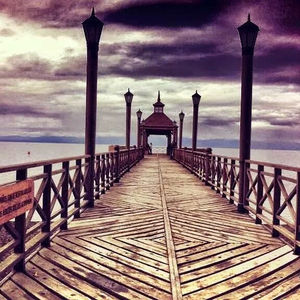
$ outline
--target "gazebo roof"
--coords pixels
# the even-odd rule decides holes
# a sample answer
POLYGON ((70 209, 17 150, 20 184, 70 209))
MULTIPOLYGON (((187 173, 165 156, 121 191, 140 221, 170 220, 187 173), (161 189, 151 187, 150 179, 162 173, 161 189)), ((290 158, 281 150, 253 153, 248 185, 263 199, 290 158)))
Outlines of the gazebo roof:
POLYGON ((173 121, 166 115, 163 113, 157 113, 153 112, 148 118, 146 118, 142 125, 146 127, 174 127, 173 121))

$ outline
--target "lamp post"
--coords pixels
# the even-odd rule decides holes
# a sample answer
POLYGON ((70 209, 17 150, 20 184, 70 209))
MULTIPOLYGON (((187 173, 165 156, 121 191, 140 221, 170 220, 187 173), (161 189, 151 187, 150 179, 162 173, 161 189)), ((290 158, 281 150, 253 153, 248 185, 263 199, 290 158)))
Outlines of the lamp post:
POLYGON ((137 125, 137 146, 138 148, 141 147, 141 132, 140 127, 142 112, 140 109, 136 112, 137 118, 137 122, 138 120, 137 125))
POLYGON ((130 135, 131 111, 131 105, 133 97, 133 96, 128 87, 128 93, 127 91, 124 95, 126 104, 126 148, 129 149, 130 147, 130 135))
POLYGON ((196 92, 192 97, 193 103, 193 123, 192 140, 192 149, 194 152, 197 148, 197 133, 198 121, 198 117, 199 105, 201 97, 197 92, 197 89, 196 92))
POLYGON ((242 47, 242 64, 241 87, 241 104, 240 127, 240 150, 239 157, 240 161, 239 184, 239 195, 238 212, 245 212, 244 207, 247 191, 249 183, 246 174, 246 167, 245 160, 250 159, 251 139, 251 130, 252 108, 252 93, 253 71, 253 60, 254 48, 259 28, 258 26, 250 21, 250 15, 249 13, 247 22, 240 26, 238 29, 242 47))
POLYGON ((184 114, 182 110, 179 114, 180 125, 179 134, 179 148, 182 148, 182 140, 183 126, 183 122, 185 114, 184 114))
POLYGON ((87 173, 86 197, 89 201, 89 205, 92 207, 94 204, 94 183, 93 179, 94 175, 94 157, 95 153, 96 131, 96 122, 97 100, 97 82, 98 60, 98 55, 99 43, 102 30, 104 24, 95 16, 94 8, 93 8, 91 16, 82 23, 83 28, 86 40, 87 48, 87 65, 86 72, 87 70, 86 91, 86 111, 85 134, 85 154, 90 155, 90 166, 88 174, 87 173))

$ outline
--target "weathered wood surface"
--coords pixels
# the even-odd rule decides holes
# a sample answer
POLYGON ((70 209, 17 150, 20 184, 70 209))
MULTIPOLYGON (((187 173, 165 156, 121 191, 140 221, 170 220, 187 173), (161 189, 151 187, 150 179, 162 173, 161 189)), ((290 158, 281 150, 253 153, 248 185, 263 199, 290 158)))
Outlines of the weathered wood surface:
POLYGON ((69 225, 69 230, 62 232, 54 238, 50 248, 43 248, 26 264, 27 274, 17 273, 2 285, 0 299, 180 299, 239 299, 243 298, 260 299, 299 299, 300 291, 300 258, 292 254, 292 249, 270 235, 261 225, 257 225, 246 215, 237 214, 235 207, 206 186, 181 166, 167 157, 153 155, 143 160, 117 184, 97 201, 94 208, 85 210, 80 219, 73 220, 69 225))

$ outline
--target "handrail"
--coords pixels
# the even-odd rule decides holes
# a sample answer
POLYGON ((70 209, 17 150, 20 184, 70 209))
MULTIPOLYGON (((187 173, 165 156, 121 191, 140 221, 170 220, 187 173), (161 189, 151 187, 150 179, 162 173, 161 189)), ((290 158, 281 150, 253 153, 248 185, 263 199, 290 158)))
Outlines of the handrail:
POLYGON ((287 165, 271 163, 267 162, 263 162, 254 160, 246 160, 246 163, 254 164, 258 165, 262 165, 273 168, 278 168, 290 171, 300 172, 300 167, 295 167, 287 165))
POLYGON ((62 162, 67 161, 81 159, 90 157, 90 155, 79 155, 81 156, 76 156, 60 158, 47 160, 35 161, 37 162, 23 163, 10 165, 4 166, 0 166, 0 173, 15 171, 19 169, 26 169, 33 168, 49 164, 53 164, 62 162))
MULTIPOLYGON (((242 198, 243 202, 242 204, 245 211, 255 216, 255 222, 259 224, 263 224, 270 229, 274 237, 281 235, 293 246, 295 254, 300 254, 300 168, 279 164, 249 160, 245 160, 245 179, 244 186, 245 194, 242 198), (274 169, 271 171, 265 172, 265 167, 274 169), (289 174, 282 174, 284 172, 289 174)), ((224 198, 228 199, 230 203, 239 204, 239 191, 240 165, 243 163, 237 158, 218 155, 184 149, 174 149, 174 158, 213 189, 224 198)))
MULTIPOLYGON (((28 163, 6 166, 0 168, 0 173, 11 175, 15 171, 15 184, 27 179, 32 180, 34 185, 34 204, 32 208, 25 213, 9 220, 4 219, 4 224, 0 225, 0 230, 5 230, 9 241, 3 244, 0 240, 0 257, 3 259, 0 267, 0 280, 13 270, 20 271, 25 271, 25 260, 34 252, 41 247, 49 247, 52 239, 57 232, 68 229, 68 223, 74 218, 79 218, 83 210, 89 207, 93 207, 95 199, 99 199, 102 194, 120 180, 121 177, 143 158, 144 154, 143 148, 133 148, 122 150, 117 145, 114 151, 94 154, 96 156, 85 155, 55 159, 46 160, 28 163)), ((5 183, 0 185, 2 187, 12 183, 7 179, 5 183)))

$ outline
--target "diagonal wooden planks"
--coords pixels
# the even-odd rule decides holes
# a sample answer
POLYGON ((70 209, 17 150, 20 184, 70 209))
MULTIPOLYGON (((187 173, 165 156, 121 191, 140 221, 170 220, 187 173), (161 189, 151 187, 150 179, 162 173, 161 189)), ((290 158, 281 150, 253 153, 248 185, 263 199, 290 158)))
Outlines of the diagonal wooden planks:
POLYGON ((243 298, 260 299, 271 299, 276 298, 297 299, 300 292, 300 259, 292 253, 292 249, 277 239, 271 238, 269 233, 260 225, 255 225, 248 215, 237 214, 236 208, 218 195, 180 165, 163 155, 153 156, 147 157, 122 178, 121 182, 117 184, 98 200, 93 209, 87 209, 80 218, 72 221, 69 225, 69 230, 62 232, 52 240, 51 247, 41 249, 27 264, 27 274, 17 273, 1 286, 0 299, 178 299, 239 299, 243 298))

